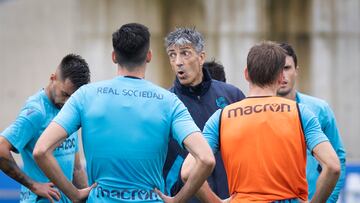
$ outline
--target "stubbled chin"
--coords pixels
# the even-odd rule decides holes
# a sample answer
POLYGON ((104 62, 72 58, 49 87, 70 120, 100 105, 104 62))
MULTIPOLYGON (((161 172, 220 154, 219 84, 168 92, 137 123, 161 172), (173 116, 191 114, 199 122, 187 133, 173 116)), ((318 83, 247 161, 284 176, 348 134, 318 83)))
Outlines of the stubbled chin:
POLYGON ((179 79, 180 83, 180 84, 184 85, 188 85, 188 83, 186 79, 179 79))

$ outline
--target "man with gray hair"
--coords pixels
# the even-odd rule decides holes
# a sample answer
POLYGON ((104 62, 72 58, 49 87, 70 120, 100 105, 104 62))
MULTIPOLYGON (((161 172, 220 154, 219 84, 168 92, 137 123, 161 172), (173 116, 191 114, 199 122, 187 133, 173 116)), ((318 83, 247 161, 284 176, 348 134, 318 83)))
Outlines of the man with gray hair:
MULTIPOLYGON (((176 94, 188 109, 198 127, 202 130, 207 120, 216 110, 224 108, 227 105, 242 100, 245 96, 238 88, 220 81, 212 80, 207 70, 202 67, 205 61, 204 40, 201 34, 193 28, 177 28, 176 30, 168 34, 165 40, 165 44, 171 67, 176 75, 173 87, 169 90, 176 94)), ((183 185, 180 175, 180 170, 185 157, 187 156, 188 152, 180 147, 176 141, 172 139, 169 145, 168 153, 164 168, 164 176, 166 183, 166 192, 170 195, 176 195, 183 185)), ((226 175, 220 154, 215 154, 217 164, 213 172, 209 178, 208 182, 213 191, 221 198, 226 198, 229 196, 226 175)), ((188 202, 198 202, 195 198, 188 202)))

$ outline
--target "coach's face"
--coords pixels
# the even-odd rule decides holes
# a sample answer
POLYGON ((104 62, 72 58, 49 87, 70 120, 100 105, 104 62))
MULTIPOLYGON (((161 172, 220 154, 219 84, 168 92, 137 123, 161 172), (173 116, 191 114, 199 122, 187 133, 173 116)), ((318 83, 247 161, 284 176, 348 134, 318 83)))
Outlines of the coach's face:
POLYGON ((281 83, 280 87, 277 92, 277 94, 281 96, 285 96, 289 94, 290 92, 295 91, 295 84, 297 76, 298 71, 298 67, 295 67, 294 61, 292 57, 290 56, 286 56, 286 62, 283 71, 283 79, 281 83))
POLYGON ((182 85, 189 86, 196 86, 202 82, 203 76, 202 68, 205 58, 205 52, 197 53, 191 44, 184 45, 173 45, 168 48, 167 51, 171 66, 177 77, 182 85))

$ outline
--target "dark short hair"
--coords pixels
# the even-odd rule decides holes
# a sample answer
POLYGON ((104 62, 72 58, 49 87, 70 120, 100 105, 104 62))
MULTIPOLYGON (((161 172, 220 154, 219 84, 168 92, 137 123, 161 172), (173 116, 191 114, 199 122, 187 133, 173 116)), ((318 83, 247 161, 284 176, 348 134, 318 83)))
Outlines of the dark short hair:
POLYGON ((150 44, 150 33, 147 27, 141 24, 135 23, 130 23, 122 26, 117 31, 112 34, 112 40, 114 52, 115 52, 116 62, 120 65, 130 70, 135 67, 144 64, 146 59, 150 44))
POLYGON ((297 57, 295 51, 291 45, 285 42, 281 42, 283 43, 279 43, 279 46, 285 50, 287 55, 293 58, 294 64, 296 69, 297 65, 297 57))
POLYGON ((81 56, 74 54, 67 54, 61 61, 59 65, 61 79, 64 81, 68 78, 72 83, 74 85, 75 89, 77 89, 83 85, 89 83, 90 81, 90 72, 89 67, 87 63, 81 56))
POLYGON ((209 73, 212 79, 218 80, 219 81, 226 82, 225 72, 224 69, 223 65, 219 63, 214 60, 210 61, 208 61, 203 64, 203 68, 205 68, 209 73))
POLYGON ((274 83, 284 67, 285 63, 286 52, 276 43, 270 41, 266 41, 252 47, 249 52, 247 58, 247 65, 249 77, 251 82, 261 87, 267 86, 274 83))

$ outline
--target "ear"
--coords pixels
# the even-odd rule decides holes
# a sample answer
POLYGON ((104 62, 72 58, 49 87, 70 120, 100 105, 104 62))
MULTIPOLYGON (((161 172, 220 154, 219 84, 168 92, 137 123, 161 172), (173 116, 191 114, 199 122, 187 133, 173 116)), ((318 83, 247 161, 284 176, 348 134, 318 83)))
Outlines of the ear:
POLYGON ((295 71, 296 77, 298 74, 299 70, 299 66, 296 66, 295 71))
POLYGON ((53 72, 50 76, 50 81, 55 81, 57 79, 57 75, 54 73, 53 72))
POLYGON ((199 55, 200 65, 202 66, 205 62, 206 54, 203 50, 199 55))
POLYGON ((149 63, 151 61, 152 57, 152 50, 149 50, 146 56, 146 61, 145 59, 146 63, 149 63))
POLYGON ((244 70, 244 74, 245 78, 249 83, 250 81, 247 65, 244 70))
POLYGON ((112 51, 112 60, 116 65, 118 63, 116 59, 116 56, 115 51, 112 51))

